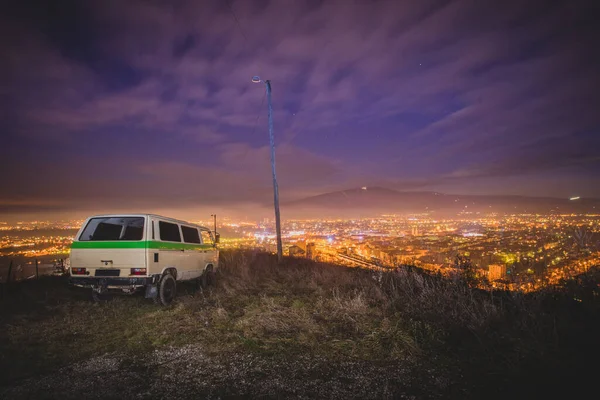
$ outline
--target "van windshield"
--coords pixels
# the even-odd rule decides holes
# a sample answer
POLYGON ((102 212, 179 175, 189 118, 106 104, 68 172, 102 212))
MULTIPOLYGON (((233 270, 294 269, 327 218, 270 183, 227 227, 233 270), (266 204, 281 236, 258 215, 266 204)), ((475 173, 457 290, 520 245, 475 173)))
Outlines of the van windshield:
POLYGON ((144 221, 144 217, 98 217, 90 220, 80 236, 79 241, 116 241, 120 240, 135 241, 142 240, 143 236, 144 221))

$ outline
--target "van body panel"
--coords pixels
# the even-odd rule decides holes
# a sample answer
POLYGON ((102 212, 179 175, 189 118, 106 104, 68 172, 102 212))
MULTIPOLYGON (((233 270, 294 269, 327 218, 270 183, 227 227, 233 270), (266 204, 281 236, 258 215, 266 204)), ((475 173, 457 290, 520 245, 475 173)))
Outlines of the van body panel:
POLYGON ((87 248, 76 248, 72 249, 70 259, 71 265, 80 268, 85 267, 90 276, 96 276, 96 270, 103 269, 107 270, 116 269, 121 270, 118 276, 125 277, 130 276, 131 268, 146 268, 146 248, 121 248, 123 247, 113 248, 108 247, 100 248, 87 248))

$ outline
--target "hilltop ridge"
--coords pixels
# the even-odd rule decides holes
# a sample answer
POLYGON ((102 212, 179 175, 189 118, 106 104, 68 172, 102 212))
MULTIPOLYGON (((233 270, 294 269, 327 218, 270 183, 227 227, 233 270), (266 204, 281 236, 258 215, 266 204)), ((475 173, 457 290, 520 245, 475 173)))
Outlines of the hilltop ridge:
POLYGON ((180 284, 177 303, 164 309, 138 296, 121 297, 105 304, 91 304, 88 292, 67 290, 66 283, 56 277, 16 284, 0 304, 0 368, 7 372, 0 377, 0 398, 71 398, 83 396, 95 398, 134 397, 142 393, 151 398, 254 397, 379 399, 384 398, 536 398, 561 394, 570 397, 593 390, 598 348, 596 344, 600 330, 598 284, 600 277, 597 269, 560 285, 525 295, 499 291, 489 292, 472 288, 462 279, 445 279, 407 266, 390 272, 377 272, 287 257, 280 266, 273 255, 252 251, 231 251, 221 254, 222 269, 216 287, 194 293, 193 288, 180 284))
POLYGON ((449 194, 431 191, 401 191, 380 187, 362 187, 321 194, 285 203, 286 213, 311 212, 320 212, 326 215, 337 214, 358 211, 362 213, 420 213, 425 212, 454 213, 463 211, 474 212, 532 213, 566 212, 587 213, 600 212, 600 199, 588 198, 579 198, 575 200, 546 197, 533 197, 513 195, 469 195, 449 194))

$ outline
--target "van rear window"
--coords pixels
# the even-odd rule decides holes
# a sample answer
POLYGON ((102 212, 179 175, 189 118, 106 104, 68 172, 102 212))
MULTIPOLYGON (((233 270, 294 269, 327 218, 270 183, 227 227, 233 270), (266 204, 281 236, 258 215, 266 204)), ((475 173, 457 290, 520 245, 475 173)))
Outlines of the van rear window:
POLYGON ((99 217, 97 218, 92 218, 88 223, 79 238, 80 241, 117 241, 121 240, 132 241, 137 241, 142 240, 143 236, 144 222, 144 217, 99 217))

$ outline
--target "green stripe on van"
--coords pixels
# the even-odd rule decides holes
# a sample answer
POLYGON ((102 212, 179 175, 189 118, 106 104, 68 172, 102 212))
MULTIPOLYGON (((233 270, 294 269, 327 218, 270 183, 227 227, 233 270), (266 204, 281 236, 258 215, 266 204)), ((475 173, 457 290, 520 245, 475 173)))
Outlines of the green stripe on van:
POLYGON ((214 248, 212 244, 200 244, 178 243, 174 243, 155 241, 148 241, 148 248, 155 249, 175 249, 182 250, 180 249, 191 250, 206 250, 214 248))
POLYGON ((142 248, 157 249, 180 250, 206 250, 214 248, 209 244, 199 244, 177 243, 154 241, 78 241, 72 243, 71 248, 74 249, 125 249, 142 248))

